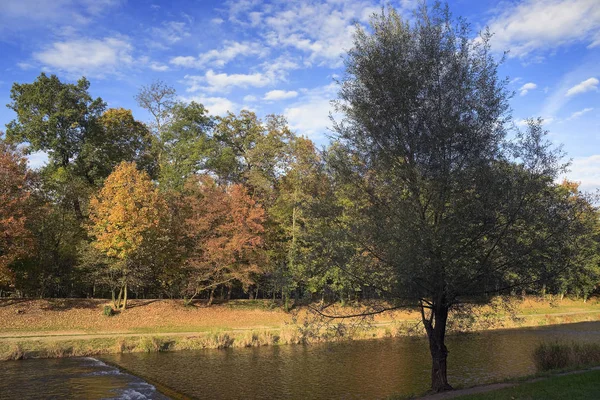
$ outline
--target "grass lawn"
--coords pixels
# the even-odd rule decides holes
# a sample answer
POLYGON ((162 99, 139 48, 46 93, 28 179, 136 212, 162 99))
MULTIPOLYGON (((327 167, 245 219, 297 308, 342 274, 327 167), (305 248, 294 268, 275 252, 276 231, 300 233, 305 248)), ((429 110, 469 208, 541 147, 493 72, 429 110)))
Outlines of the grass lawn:
POLYGON ((536 399, 545 400, 589 400, 596 400, 600 398, 600 370, 595 370, 586 372, 552 377, 534 382, 524 383, 514 387, 489 392, 481 394, 461 396, 455 398, 462 400, 532 400, 536 399))

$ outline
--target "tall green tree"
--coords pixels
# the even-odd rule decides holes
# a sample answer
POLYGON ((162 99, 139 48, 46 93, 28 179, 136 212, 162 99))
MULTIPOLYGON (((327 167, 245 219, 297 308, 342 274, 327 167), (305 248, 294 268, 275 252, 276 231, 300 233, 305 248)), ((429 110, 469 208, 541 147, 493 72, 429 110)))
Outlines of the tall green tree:
POLYGON ((123 108, 112 108, 104 111, 97 121, 97 127, 81 142, 81 151, 76 161, 76 173, 85 177, 87 181, 96 187, 100 186, 105 178, 109 176, 113 169, 120 163, 124 161, 136 163, 140 169, 144 170, 151 176, 156 176, 158 167, 154 147, 154 139, 150 132, 145 125, 134 118, 131 111, 123 108))
POLYGON ((467 22, 452 18, 447 8, 437 3, 432 7, 422 4, 412 21, 406 21, 392 8, 372 16, 370 30, 358 28, 346 60, 346 74, 341 83, 337 107, 344 117, 335 127, 338 145, 330 160, 339 180, 355 187, 355 199, 344 212, 354 214, 347 227, 355 243, 384 269, 390 271, 393 284, 384 294, 399 306, 411 305, 420 307, 432 359, 431 384, 435 391, 451 389, 447 379, 446 327, 450 312, 457 304, 492 293, 555 279, 566 268, 570 254, 567 244, 580 227, 574 217, 577 208, 556 190, 554 180, 561 171, 560 156, 545 140, 540 121, 531 121, 528 129, 509 141, 510 119, 506 82, 498 79, 497 63, 491 54, 487 32, 474 41, 467 22))
POLYGON ((159 137, 159 165, 160 169, 159 178, 162 189, 169 190, 181 191, 187 179, 200 171, 205 169, 213 146, 210 136, 211 130, 214 124, 213 118, 209 115, 203 105, 195 102, 187 103, 176 103, 171 107, 169 121, 163 125, 159 137))
POLYGON ((13 84, 10 95, 11 101, 7 106, 17 114, 16 119, 7 124, 6 136, 8 141, 15 143, 27 142, 29 151, 44 151, 48 153, 51 163, 57 166, 67 167, 80 155, 84 141, 97 126, 98 119, 106 107, 101 98, 92 98, 88 92, 91 83, 83 77, 75 84, 61 82, 56 75, 48 76, 42 72, 34 83, 28 84, 13 84))

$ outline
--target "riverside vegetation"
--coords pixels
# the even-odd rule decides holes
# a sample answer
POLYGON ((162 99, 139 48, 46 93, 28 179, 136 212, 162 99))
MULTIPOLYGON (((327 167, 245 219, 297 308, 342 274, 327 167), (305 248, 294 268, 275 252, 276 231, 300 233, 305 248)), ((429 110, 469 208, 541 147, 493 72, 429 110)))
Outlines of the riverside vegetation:
MULTIPOLYGON (((101 300, 88 300, 85 305, 75 300, 30 300, 0 307, 0 359, 7 360, 29 358, 55 358, 75 356, 89 356, 113 353, 189 350, 291 344, 306 344, 330 341, 370 339, 424 335, 417 310, 399 311, 367 320, 358 319, 340 324, 325 323, 304 307, 290 314, 268 301, 234 301, 209 307, 201 304, 187 308, 174 301, 133 301, 127 313, 104 316, 102 312, 105 303, 101 300)), ((595 298, 587 302, 564 299, 558 304, 554 300, 528 299, 496 299, 492 304, 511 303, 507 306, 481 305, 479 309, 454 319, 455 323, 450 326, 450 332, 457 334, 484 330, 536 326, 595 320, 600 320, 600 304, 595 298)), ((563 349, 559 345, 559 350, 551 349, 536 350, 536 358, 568 362, 557 367, 571 366, 572 361, 564 361, 570 351, 564 350, 558 358, 555 354, 563 349)), ((578 347, 575 354, 583 354, 587 348, 578 347)), ((559 361, 544 361, 553 365, 559 361)))

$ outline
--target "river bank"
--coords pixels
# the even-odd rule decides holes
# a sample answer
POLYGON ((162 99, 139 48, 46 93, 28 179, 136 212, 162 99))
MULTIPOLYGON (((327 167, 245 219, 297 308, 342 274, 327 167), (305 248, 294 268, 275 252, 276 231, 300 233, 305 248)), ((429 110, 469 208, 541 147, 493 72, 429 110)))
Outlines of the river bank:
MULTIPOLYGON (((107 317, 101 313, 107 300, 77 299, 60 299, 56 300, 0 300, 0 360, 31 358, 56 358, 76 356, 91 356, 116 353, 151 352, 291 344, 422 335, 421 330, 417 328, 418 314, 416 310, 398 311, 380 315, 367 322, 348 321, 343 325, 323 325, 310 322, 311 315, 304 308, 287 314, 269 301, 235 301, 209 307, 198 304, 193 307, 184 307, 181 301, 165 300, 133 300, 131 308, 115 316, 107 317)), ((468 330, 475 331, 548 325, 600 320, 600 304, 597 299, 586 302, 564 299, 560 302, 553 300, 542 301, 533 297, 522 301, 515 301, 513 317, 485 306, 476 311, 477 318, 469 320, 468 330)), ((464 322, 458 328, 465 330, 464 322)))

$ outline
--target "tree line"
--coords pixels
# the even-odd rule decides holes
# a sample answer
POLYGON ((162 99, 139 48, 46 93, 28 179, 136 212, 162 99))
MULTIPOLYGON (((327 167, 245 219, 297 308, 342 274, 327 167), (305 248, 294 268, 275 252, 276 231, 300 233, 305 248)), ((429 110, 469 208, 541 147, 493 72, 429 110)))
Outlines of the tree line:
MULTIPOLYGON (((83 78, 73 85, 42 73, 33 83, 12 85, 10 107, 18 116, 9 123, 1 143, 2 213, 3 244, 0 250, 3 293, 31 297, 112 297, 118 307, 132 295, 138 298, 161 297, 186 299, 223 297, 276 298, 288 303, 290 298, 335 296, 343 300, 379 297, 391 284, 382 262, 357 239, 361 229, 371 228, 365 208, 369 203, 356 182, 373 185, 366 193, 370 196, 388 195, 386 183, 354 177, 365 166, 363 157, 348 150, 340 139, 321 152, 309 139, 292 133, 282 116, 270 115, 262 120, 249 110, 215 118, 200 104, 178 102, 174 89, 161 81, 142 88, 136 98, 155 119, 147 124, 136 120, 129 109, 107 107, 103 100, 89 95, 90 82, 83 78), (36 171, 28 168, 23 154, 42 150, 48 154, 48 163, 36 171), (348 171, 335 164, 343 162, 348 171)), ((598 269, 594 261, 581 272, 568 274, 553 286, 543 288, 549 292, 587 296, 598 284, 598 269)), ((596 228, 597 211, 584 198, 574 183, 566 182, 561 185, 550 184, 552 190, 573 202, 583 200, 588 208, 581 217, 596 228)), ((595 252, 595 235, 581 251, 595 252)), ((389 216, 377 216, 380 228, 389 216)))
POLYGON ((248 110, 222 117, 211 116, 201 104, 177 102, 175 90, 161 81, 142 88, 136 99, 155 119, 148 124, 136 120, 129 109, 107 107, 104 101, 89 94, 90 83, 84 77, 75 84, 61 82, 58 77, 42 74, 32 83, 12 85, 10 107, 18 116, 8 124, 1 147, 3 244, 1 248, 2 288, 6 294, 34 297, 103 297, 111 294, 117 306, 128 297, 208 298, 221 297, 278 297, 287 301, 291 295, 322 292, 328 286, 354 293, 354 289, 337 276, 316 278, 314 255, 307 256, 308 237, 315 234, 307 223, 308 211, 330 187, 322 156, 309 139, 293 134, 282 116, 270 115, 262 120, 248 110), (48 163, 36 171, 28 169, 23 152, 46 151, 48 163))

